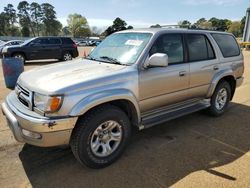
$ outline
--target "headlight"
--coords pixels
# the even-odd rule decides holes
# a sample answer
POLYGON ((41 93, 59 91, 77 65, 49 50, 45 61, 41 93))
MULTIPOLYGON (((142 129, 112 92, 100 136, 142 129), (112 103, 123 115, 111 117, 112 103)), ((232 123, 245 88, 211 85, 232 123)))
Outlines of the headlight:
POLYGON ((2 51, 0 52, 4 53, 7 53, 8 49, 8 47, 3 47, 2 51))
POLYGON ((38 93, 34 93, 34 107, 43 112, 50 113, 52 113, 58 111, 60 109, 62 102, 62 96, 51 96, 43 95, 38 93))

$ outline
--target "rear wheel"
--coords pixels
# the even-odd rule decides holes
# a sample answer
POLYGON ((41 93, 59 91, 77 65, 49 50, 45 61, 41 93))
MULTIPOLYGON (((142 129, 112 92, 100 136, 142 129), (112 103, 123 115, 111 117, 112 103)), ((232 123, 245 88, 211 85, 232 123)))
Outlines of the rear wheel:
POLYGON ((117 107, 110 105, 105 105, 97 108, 92 111, 78 121, 73 131, 70 144, 72 149, 73 153, 80 163, 84 164, 92 168, 102 168, 107 166, 111 164, 117 160, 120 156, 124 150, 128 142, 131 132, 131 128, 129 120, 126 114, 122 110, 117 107))
POLYGON ((218 116, 222 115, 225 111, 228 105, 231 98, 232 92, 231 88, 229 83, 225 81, 221 81, 217 86, 213 95, 211 99, 211 105, 209 109, 209 113, 214 116, 218 116))
POLYGON ((22 60, 25 64, 25 56, 23 54, 19 53, 15 53, 12 57, 22 60))
POLYGON ((63 61, 67 61, 72 60, 72 56, 70 52, 64 52, 62 58, 63 61))

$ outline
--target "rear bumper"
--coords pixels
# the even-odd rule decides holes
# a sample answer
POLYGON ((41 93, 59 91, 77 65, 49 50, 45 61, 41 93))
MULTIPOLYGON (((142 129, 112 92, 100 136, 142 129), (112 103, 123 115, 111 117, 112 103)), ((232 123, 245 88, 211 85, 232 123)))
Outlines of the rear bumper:
POLYGON ((241 78, 237 78, 236 81, 236 87, 240 87, 242 84, 244 80, 244 77, 239 77, 241 78))
POLYGON ((64 118, 56 119, 44 118, 42 115, 41 118, 37 117, 33 117, 23 113, 17 109, 11 104, 6 99, 6 102, 2 104, 2 113, 6 116, 7 122, 16 140, 20 142, 24 142, 33 145, 44 147, 56 146, 69 144, 70 137, 74 126, 76 122, 77 118, 64 118), (39 138, 29 137, 31 136, 24 135, 24 131, 28 131, 35 134, 40 136, 39 138))

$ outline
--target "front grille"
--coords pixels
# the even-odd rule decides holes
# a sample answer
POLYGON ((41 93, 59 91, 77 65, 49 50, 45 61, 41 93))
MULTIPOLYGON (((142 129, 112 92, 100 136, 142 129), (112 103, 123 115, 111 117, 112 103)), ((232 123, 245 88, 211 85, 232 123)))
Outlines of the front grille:
POLYGON ((18 100, 25 106, 29 108, 31 108, 32 101, 31 100, 31 92, 30 92, 26 89, 25 89, 19 85, 17 84, 15 89, 17 96, 18 100))

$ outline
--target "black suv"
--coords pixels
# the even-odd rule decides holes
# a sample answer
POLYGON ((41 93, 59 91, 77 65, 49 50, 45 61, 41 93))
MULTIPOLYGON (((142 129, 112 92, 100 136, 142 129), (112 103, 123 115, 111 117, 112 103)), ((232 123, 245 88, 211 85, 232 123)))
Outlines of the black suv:
POLYGON ((73 58, 77 57, 79 54, 77 48, 77 46, 71 38, 65 37, 36 37, 38 38, 33 38, 29 40, 18 46, 12 46, 6 47, 2 49, 2 55, 5 57, 14 57, 22 59, 23 61, 28 60, 52 59, 57 59, 65 61, 70 60, 73 58))

